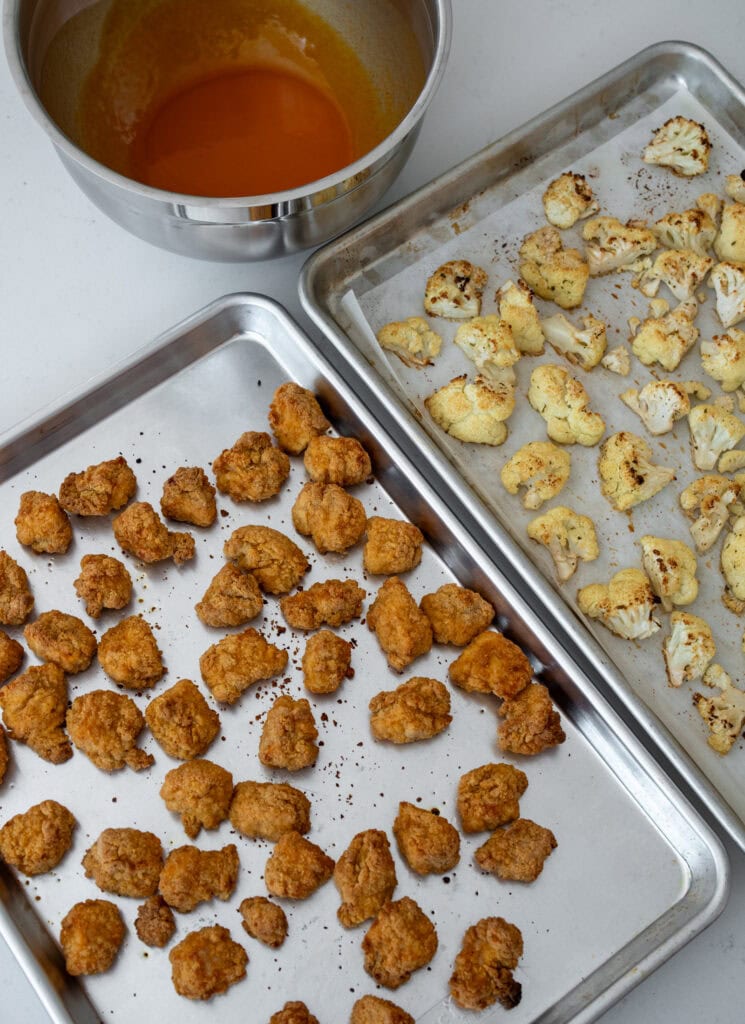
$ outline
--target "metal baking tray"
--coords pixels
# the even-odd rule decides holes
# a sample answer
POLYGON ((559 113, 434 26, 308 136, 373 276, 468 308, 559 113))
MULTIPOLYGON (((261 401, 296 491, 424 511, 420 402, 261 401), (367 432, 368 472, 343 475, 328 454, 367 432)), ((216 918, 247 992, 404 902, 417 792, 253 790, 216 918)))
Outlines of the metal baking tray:
MULTIPOLYGON (((620 377, 599 367, 589 374, 568 364, 547 345, 543 358, 524 357, 518 364, 518 401, 507 442, 499 449, 457 443, 434 424, 424 408, 424 397, 453 377, 473 367, 450 341, 457 325, 431 320, 444 339, 443 352, 426 371, 409 370, 382 351, 373 334, 386 322, 420 314, 426 277, 446 259, 466 258, 484 267, 490 276, 482 312, 496 310, 494 292, 507 278, 518 279, 517 254, 522 237, 546 223, 540 198, 547 184, 567 168, 586 174, 605 214, 653 220, 670 210, 690 208, 703 190, 723 194, 723 176, 745 167, 745 91, 709 54, 687 43, 661 43, 646 50, 309 258, 300 285, 305 308, 343 358, 340 371, 407 449, 408 453, 428 466, 461 519, 490 554, 498 550, 529 589, 570 650, 602 691, 616 695, 643 727, 671 768, 745 850, 745 743, 741 739, 726 758, 707 746, 705 728, 690 699, 696 683, 676 690, 667 685, 661 647, 667 624, 655 637, 636 644, 619 639, 577 612, 577 588, 607 579, 621 567, 642 564, 637 539, 647 533, 691 541, 688 524, 676 501, 680 490, 701 473, 692 467, 685 419, 669 434, 651 439, 640 420, 617 399, 621 389, 645 384, 652 376, 633 356, 630 377, 620 377), (548 551, 528 539, 525 527, 534 514, 503 489, 498 473, 505 460, 526 441, 546 438, 545 425, 526 400, 530 372, 538 361, 563 364, 585 384, 593 407, 606 417, 607 433, 629 429, 651 441, 655 462, 676 467, 677 482, 629 515, 614 512, 598 489, 597 449, 571 448, 573 473, 557 500, 594 517, 602 553, 560 588, 548 551), (677 112, 704 122, 714 143, 708 174, 688 181, 641 162, 640 153, 654 129, 677 112)), ((710 621, 718 644, 717 658, 737 681, 742 679, 741 622, 720 603, 723 582, 717 569, 719 545, 699 560, 700 595, 690 609, 710 621)), ((630 273, 590 280, 581 314, 591 311, 608 323, 609 348, 628 339, 627 317, 649 315, 647 300, 631 286, 630 273)), ((703 380, 718 395, 718 385, 704 375, 694 348, 671 378, 703 380)), ((696 321, 703 339, 720 332, 711 291, 696 321)), ((564 232, 565 244, 581 246, 581 221, 574 231, 564 232)), ((542 316, 552 315, 558 307, 536 300, 542 316)), ((568 315, 578 323, 580 310, 568 315)))
MULTIPOLYGON (((460 1024, 473 1018, 450 1005, 446 984, 465 927, 487 914, 502 914, 524 930, 525 954, 516 976, 523 982, 523 1001, 510 1015, 515 1024, 591 1021, 716 917, 726 901, 729 863, 717 838, 561 647, 510 582, 508 565, 499 566, 480 550, 420 470, 409 460, 280 307, 262 296, 233 295, 217 301, 142 350, 114 373, 0 440, 0 542, 27 568, 39 611, 56 607, 79 612, 71 585, 83 552, 117 550, 108 523, 74 522, 74 544, 66 557, 35 557, 14 540, 12 522, 20 493, 30 487, 55 490, 66 473, 121 451, 139 475, 139 497, 157 503, 163 481, 179 464, 207 464, 245 429, 264 429, 269 401, 277 384, 291 378, 316 391, 338 432, 358 436, 371 452, 376 480, 356 490, 370 513, 409 517, 428 537, 421 566, 406 578, 416 598, 451 579, 481 590, 498 607, 499 625, 530 652, 536 671, 561 707, 567 743, 536 758, 516 758, 531 780, 521 812, 554 829, 559 844, 536 884, 505 885, 476 871, 471 855, 484 836, 464 838, 460 865, 446 877, 414 878, 395 852, 400 895, 412 895, 437 923, 440 947, 433 962, 393 996, 423 1024, 460 1024)), ((74 901, 99 895, 80 867, 82 854, 105 826, 134 826, 158 833, 166 850, 187 840, 157 795, 170 760, 148 735, 142 745, 155 754, 155 766, 145 773, 102 774, 79 752, 63 766, 49 766, 23 746, 12 744, 13 769, 0 794, 0 821, 47 797, 66 803, 79 820, 73 848, 54 873, 20 881, 7 868, 0 870, 0 931, 28 973, 55 1024, 133 1021, 142 1012, 165 1022, 199 1024, 217 1009, 224 1024, 266 1020, 289 999, 304 999, 321 1020, 342 1024, 356 998, 376 988, 364 971, 359 946, 365 927, 347 932, 336 922, 337 894, 331 882, 307 901, 288 906, 290 936, 280 951, 270 951, 242 934, 236 909, 242 898, 265 892, 261 876, 271 846, 236 836, 227 823, 198 839, 202 849, 237 842, 242 863, 237 891, 228 903, 211 902, 178 919, 177 941, 193 928, 219 922, 249 949, 248 978, 211 1005, 180 999, 172 988, 166 951, 144 949, 131 930, 137 901, 118 899, 129 930, 125 945, 111 972, 79 982, 66 977, 56 942, 61 918, 74 901)), ((312 839, 337 858, 357 831, 372 826, 390 830, 400 800, 405 798, 455 818, 456 781, 465 770, 498 758, 494 702, 453 691, 453 726, 430 742, 394 748, 371 741, 366 707, 373 694, 398 684, 363 621, 340 630, 356 640, 352 677, 337 694, 312 700, 323 743, 316 767, 288 778, 312 798, 312 839)), ((263 522, 293 534, 289 510, 305 473, 298 459, 279 498, 252 507, 220 499, 218 526, 197 533, 197 557, 180 569, 135 565, 135 608, 156 626, 169 673, 163 686, 185 676, 199 680, 197 657, 217 637, 197 620, 192 606, 220 565, 223 540, 242 523, 263 522)), ((261 720, 278 689, 266 684, 250 690, 234 708, 221 710, 222 736, 207 753, 240 779, 289 777, 261 767, 256 753, 261 720)), ((292 655, 280 689, 300 696, 302 638, 286 630, 272 598, 257 625, 292 655)), ((307 582, 348 574, 363 582, 370 600, 380 580, 364 579, 359 548, 344 556, 315 556, 307 582)), ((437 646, 410 671, 444 679, 455 650, 437 646)), ((71 695, 109 683, 97 665, 69 680, 71 695)), ((502 1020, 498 1006, 479 1019, 502 1020)), ((97 622, 99 632, 116 619, 97 622)))

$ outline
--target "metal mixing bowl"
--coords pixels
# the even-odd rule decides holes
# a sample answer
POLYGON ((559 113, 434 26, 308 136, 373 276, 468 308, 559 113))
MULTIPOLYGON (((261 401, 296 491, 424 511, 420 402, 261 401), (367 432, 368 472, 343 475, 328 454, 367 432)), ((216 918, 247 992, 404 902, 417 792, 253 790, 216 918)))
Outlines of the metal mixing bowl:
MULTIPOLYGON (((100 209, 125 228, 147 241, 185 255, 215 260, 249 261, 276 257, 321 244, 358 220, 380 197, 401 170, 413 146, 423 118, 443 74, 450 46, 452 16, 450 0, 356 0, 352 9, 346 0, 303 0, 306 6, 322 15, 333 26, 343 23, 348 40, 359 51, 367 46, 365 40, 385 32, 384 12, 393 26, 397 17, 404 17, 415 33, 427 77, 418 98, 392 133, 364 157, 336 173, 306 186, 274 194, 232 198, 206 198, 173 193, 143 185, 111 170, 85 153, 60 129, 40 101, 37 91, 45 54, 52 38, 68 20, 96 0, 5 0, 4 29, 7 54, 14 79, 27 106, 50 137, 65 167, 81 188, 100 209)), ((395 71, 396 38, 389 27, 387 40, 378 49, 389 76, 395 71)), ((367 68, 375 78, 376 67, 367 68)))

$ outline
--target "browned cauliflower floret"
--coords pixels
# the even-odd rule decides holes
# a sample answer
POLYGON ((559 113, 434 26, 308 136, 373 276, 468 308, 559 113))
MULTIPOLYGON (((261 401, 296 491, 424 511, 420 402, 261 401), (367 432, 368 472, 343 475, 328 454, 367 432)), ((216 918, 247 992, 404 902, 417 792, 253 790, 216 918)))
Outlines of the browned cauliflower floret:
POLYGON ((290 465, 288 456, 277 447, 273 446, 269 434, 265 432, 248 431, 242 434, 229 449, 224 449, 212 464, 218 489, 237 502, 261 502, 277 495, 289 475, 290 465))
POLYGON ((19 510, 15 519, 16 535, 20 544, 30 547, 34 552, 56 554, 66 552, 72 540, 72 530, 68 516, 61 506, 56 496, 37 491, 27 491, 21 495, 19 510))
POLYGON ((606 369, 621 376, 628 376, 631 367, 629 351, 624 345, 620 345, 608 350, 601 360, 601 365, 606 369))
POLYGON ((497 291, 496 298, 499 308, 499 317, 511 327, 513 339, 520 352, 531 355, 543 354, 545 340, 540 317, 535 307, 531 290, 523 279, 518 279, 517 284, 509 280, 497 291))
POLYGON ((289 771, 296 771, 312 766, 318 757, 318 732, 310 705, 307 699, 303 698, 296 700, 285 693, 277 698, 267 712, 260 739, 258 751, 259 759, 263 765, 273 768, 283 768, 289 771))
POLYGON ((513 973, 523 952, 523 941, 519 928, 500 917, 487 917, 467 929, 460 950, 455 959, 454 970, 449 983, 450 992, 454 1001, 461 1007, 471 1010, 483 1010, 497 1001, 508 1011, 518 1005, 521 999, 521 984, 514 980, 513 973))
POLYGON ((733 174, 727 175, 725 179, 725 192, 728 197, 739 203, 745 203, 745 179, 742 174, 737 175, 733 174))
POLYGON ((201 527, 209 527, 214 523, 217 513, 215 498, 215 489, 201 467, 180 467, 164 483, 160 506, 163 515, 176 521, 185 522, 201 527))
POLYGON ((698 553, 705 553, 714 545, 727 521, 730 513, 730 506, 737 500, 741 489, 740 484, 720 475, 706 475, 694 481, 680 494, 680 505, 687 517, 692 520, 689 527, 698 553))
POLYGON ((482 294, 487 282, 487 274, 483 269, 465 260, 457 260, 443 264, 428 279, 425 290, 424 307, 426 312, 433 316, 438 316, 454 320, 469 319, 480 315, 482 294))
POLYGON ((716 696, 708 697, 696 692, 693 696, 694 703, 710 731, 707 742, 718 754, 727 755, 745 727, 745 692, 734 686, 730 677, 720 665, 711 665, 704 674, 703 680, 706 685, 718 688, 721 692, 716 696))
POLYGON ((736 447, 745 435, 745 423, 723 406, 717 403, 696 405, 688 414, 688 420, 693 460, 696 467, 703 470, 713 469, 722 453, 736 447))
POLYGON ((366 528, 367 517, 363 504, 338 485, 310 481, 303 486, 292 508, 292 519, 296 530, 304 536, 310 536, 321 554, 329 552, 342 553, 355 545, 362 537, 366 528))
POLYGON ((505 422, 513 412, 515 403, 514 387, 506 384, 494 384, 478 374, 473 381, 468 381, 466 374, 455 378, 425 399, 425 406, 435 422, 450 435, 460 441, 498 446, 506 440, 508 432, 505 422))
POLYGON ((535 368, 531 375, 528 396, 531 406, 546 420, 548 436, 557 443, 593 446, 599 442, 605 430, 605 423, 601 415, 589 409, 589 397, 583 385, 562 367, 550 364, 544 364, 535 368))
POLYGON ((740 516, 735 521, 723 544, 721 555, 721 566, 726 582, 726 587, 723 599, 726 606, 737 614, 742 614, 745 610, 745 516, 740 516))
POLYGON ((711 340, 705 339, 701 342, 700 350, 702 367, 705 373, 721 384, 723 391, 730 392, 742 389, 745 384, 745 332, 733 327, 722 335, 715 335, 711 340))
POLYGON ((521 487, 525 487, 523 498, 523 505, 526 509, 533 510, 540 508, 543 503, 559 494, 569 478, 571 469, 571 457, 569 452, 547 440, 543 442, 530 442, 518 449, 502 468, 500 475, 502 483, 510 494, 517 494, 521 487))
POLYGON ((348 487, 363 483, 371 475, 371 464, 369 456, 360 442, 354 437, 333 437, 326 435, 321 435, 311 439, 304 453, 304 466, 311 479, 323 483, 333 483, 343 487, 348 487))
POLYGON ((516 375, 513 367, 520 357, 520 352, 515 344, 509 324, 493 313, 470 320, 459 326, 454 337, 454 342, 473 363, 481 376, 491 383, 513 385, 516 381, 516 375))
POLYGON ((543 195, 543 205, 547 220, 556 227, 562 229, 569 229, 580 219, 587 218, 598 211, 599 206, 584 175, 572 172, 565 172, 550 183, 543 195))
POLYGON ((563 314, 559 313, 541 321, 547 340, 557 354, 562 355, 573 365, 578 365, 583 369, 589 371, 600 362, 605 352, 607 344, 605 323, 590 314, 582 318, 583 330, 577 329, 563 314))
POLYGON ((682 541, 646 535, 641 538, 642 562, 655 594, 659 598, 664 611, 672 611, 673 606, 691 604, 698 596, 698 582, 696 578, 697 566, 696 558, 692 550, 682 541))
POLYGON ((431 329, 427 321, 421 317, 410 317, 403 321, 389 323, 382 327, 376 336, 381 347, 395 354, 406 366, 420 368, 431 364, 441 351, 442 341, 441 337, 431 329))
POLYGON ((146 563, 153 563, 172 558, 175 564, 179 565, 195 556, 195 543, 190 533, 169 531, 152 506, 146 502, 135 502, 129 506, 113 520, 112 524, 115 537, 123 551, 146 563))
POLYGON ((192 839, 197 837, 201 829, 214 830, 227 818, 233 792, 233 778, 231 773, 219 765, 204 759, 193 759, 167 772, 160 790, 160 795, 169 810, 180 815, 185 833, 192 839))
POLYGON ((719 231, 714 242, 714 252, 720 261, 733 261, 737 263, 745 263, 745 205, 741 202, 734 202, 723 207, 719 231))
POLYGON ((676 369, 683 358, 696 342, 699 332, 693 323, 698 311, 698 304, 694 302, 685 302, 670 310, 664 300, 653 300, 650 311, 651 315, 641 323, 635 318, 630 321, 632 332, 632 351, 643 364, 649 366, 657 363, 669 372, 676 369))
POLYGON ((280 448, 289 455, 298 455, 303 452, 312 438, 326 433, 330 426, 316 398, 312 392, 293 382, 286 382, 276 389, 269 409, 268 420, 280 448))
POLYGON ((645 148, 642 155, 644 162, 669 168, 677 176, 690 177, 705 173, 708 167, 711 144, 705 127, 700 123, 682 116, 677 116, 667 120, 661 127, 654 132, 652 140, 645 148))
POLYGON ((630 221, 625 225, 616 218, 608 216, 601 216, 585 222, 582 233, 585 241, 585 254, 589 268, 589 276, 599 276, 620 270, 635 270, 639 261, 657 249, 658 243, 653 231, 643 224, 630 221))
POLYGON ((26 572, 6 551, 0 549, 0 624, 14 626, 21 625, 26 619, 34 607, 34 599, 30 589, 26 572))
POLYGON ((677 250, 691 250, 699 255, 707 256, 717 233, 717 226, 708 213, 700 209, 689 209, 681 212, 672 212, 662 217, 653 225, 652 229, 660 245, 677 250))
POLYGON ((533 519, 527 526, 528 537, 547 547, 554 562, 559 582, 565 582, 574 574, 579 560, 592 561, 598 557, 599 551, 594 524, 590 518, 580 514, 565 506, 557 506, 547 512, 533 519))
POLYGON ((630 432, 623 431, 610 436, 602 446, 598 465, 601 478, 601 491, 615 509, 625 511, 657 494, 675 478, 675 470, 653 464, 650 460, 652 450, 645 440, 630 432))
POLYGON ((708 256, 697 253, 689 249, 669 249, 658 254, 653 264, 645 270, 634 283, 646 297, 654 297, 658 292, 660 283, 665 284, 679 302, 688 301, 693 299, 713 264, 713 260, 708 256))
POLYGON ((80 560, 81 572, 73 584, 76 593, 85 603, 86 611, 92 618, 98 618, 104 609, 118 610, 125 607, 132 598, 132 582, 130 574, 122 562, 108 555, 85 554, 80 560))
POLYGON ((543 299, 553 301, 562 308, 569 309, 575 308, 581 304, 589 276, 589 267, 578 250, 571 248, 565 249, 559 232, 554 226, 547 226, 527 236, 520 247, 520 276, 535 293, 543 299))
POLYGON ((714 288, 716 297, 716 313, 725 330, 745 319, 745 264, 730 262, 718 262, 711 271, 709 279, 709 286, 714 288))
POLYGON ((702 400, 710 397, 710 390, 698 382, 692 381, 679 382, 671 380, 656 380, 648 383, 640 390, 633 388, 621 393, 619 397, 633 412, 637 414, 652 435, 662 435, 672 430, 675 422, 688 415, 691 409, 690 397, 691 393, 702 400))
POLYGON ((83 516, 104 516, 126 504, 136 491, 137 482, 134 474, 124 458, 120 456, 114 459, 90 466, 83 472, 69 474, 62 483, 59 493, 60 504, 67 512, 83 516))
POLYGON ((700 679, 716 653, 716 645, 710 626, 704 619, 690 613, 675 610, 670 616, 671 633, 663 641, 663 653, 668 679, 671 686, 680 687, 684 681, 700 679))
POLYGON ((598 620, 612 632, 625 639, 635 640, 650 637, 661 627, 653 615, 658 603, 649 580, 642 570, 633 568, 618 571, 607 584, 593 584, 580 589, 577 598, 580 610, 589 617, 598 620))

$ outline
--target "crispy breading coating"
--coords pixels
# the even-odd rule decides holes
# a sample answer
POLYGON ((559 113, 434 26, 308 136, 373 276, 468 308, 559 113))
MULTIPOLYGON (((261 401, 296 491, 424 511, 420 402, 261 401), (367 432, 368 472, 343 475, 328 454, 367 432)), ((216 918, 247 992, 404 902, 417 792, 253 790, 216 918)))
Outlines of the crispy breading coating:
POLYGON ((258 752, 261 763, 268 767, 284 768, 290 771, 295 771, 314 765, 318 755, 318 746, 316 742, 318 735, 314 717, 308 701, 304 697, 296 700, 287 695, 280 695, 267 712, 260 737, 258 752))
POLYGON ((220 850, 202 851, 195 846, 184 845, 173 850, 167 856, 160 875, 159 890, 167 904, 177 911, 183 913, 191 911, 201 903, 216 897, 224 901, 230 898, 236 886, 240 864, 236 844, 228 844, 220 850))
POLYGON ((12 638, 4 631, 0 629, 0 685, 8 679, 19 669, 23 661, 25 654, 23 647, 19 642, 12 638))
POLYGON ((563 743, 566 737, 561 725, 559 712, 555 709, 547 689, 543 684, 531 683, 514 697, 504 701, 497 713, 506 720, 498 728, 498 743, 501 750, 516 754, 534 755, 546 749, 563 743))
POLYGON ((299 547, 289 538, 281 532, 268 527, 250 525, 236 529, 224 546, 224 555, 242 569, 251 573, 265 592, 272 594, 284 594, 295 588, 310 567, 307 559, 299 547))
POLYGON ((419 565, 422 553, 423 534, 418 528, 409 522, 377 516, 372 516, 367 519, 367 538, 363 551, 363 567, 367 573, 375 575, 389 575, 407 572, 419 565))
POLYGON ((476 862, 482 870, 492 873, 502 880, 518 881, 527 883, 535 880, 541 873, 546 859, 557 845, 553 832, 529 819, 519 818, 504 829, 497 830, 474 854, 476 862))
POLYGON ((45 800, 10 819, 0 829, 0 857, 25 875, 33 876, 50 871, 58 865, 72 844, 72 835, 77 822, 71 812, 63 805, 53 800, 45 800))
POLYGON ((87 554, 83 556, 80 563, 81 572, 73 584, 76 593, 85 603, 87 614, 97 619, 104 609, 120 610, 130 602, 132 594, 132 582, 130 574, 122 562, 112 556, 87 554))
POLYGON ((0 624, 14 626, 21 625, 27 618, 34 606, 34 599, 30 589, 26 572, 6 551, 0 549, 0 624))
POLYGON ((141 615, 132 615, 122 620, 103 634, 100 639, 98 653, 101 666, 106 674, 116 682, 130 689, 140 690, 154 686, 166 671, 160 652, 151 627, 141 615))
POLYGON ((417 605, 404 583, 395 576, 391 576, 380 586, 375 600, 369 609, 367 616, 367 627, 374 632, 390 666, 400 672, 422 654, 426 654, 432 646, 433 636, 430 621, 417 605))
POLYGON ((493 830, 518 818, 520 813, 519 800, 528 787, 528 778, 524 772, 507 763, 489 763, 465 773, 461 778, 458 786, 457 807, 463 832, 468 833, 493 830))
POLYGON ((23 545, 31 547, 35 552, 55 554, 66 552, 72 540, 72 530, 68 516, 60 505, 56 496, 37 491, 29 491, 22 494, 18 513, 15 519, 17 541, 23 545))
POLYGON ((101 890, 121 896, 143 898, 156 893, 163 864, 163 851, 160 839, 152 833, 131 828, 109 828, 102 831, 95 843, 88 849, 81 862, 85 870, 85 876, 92 879, 101 890))
POLYGON ((285 912, 279 905, 262 896, 244 898, 238 909, 242 919, 242 926, 248 934, 270 948, 275 949, 281 947, 285 940, 288 932, 288 924, 285 912))
POLYGON ((425 595, 421 600, 420 607, 429 619, 432 625, 434 640, 439 643, 465 646, 487 627, 493 620, 495 613, 494 607, 476 592, 452 583, 441 586, 435 593, 425 595))
POLYGON ((310 536, 321 554, 329 552, 344 553, 361 539, 366 529, 367 516, 363 504, 336 484, 309 482, 303 486, 292 508, 292 518, 295 528, 301 535, 310 536))
POLYGON ((492 693, 501 698, 513 697, 528 685, 532 677, 532 667, 527 657, 520 648, 501 634, 493 631, 486 631, 475 638, 449 667, 449 679, 466 692, 492 693))
POLYGON ((277 495, 289 475, 290 463, 287 455, 272 444, 270 436, 266 432, 247 431, 238 438, 231 448, 224 450, 212 463, 218 489, 237 502, 249 501, 261 502, 277 495))
POLYGON ((144 717, 132 699, 125 695, 107 690, 98 689, 81 695, 75 699, 67 712, 67 728, 73 744, 91 760, 101 770, 110 772, 119 770, 127 766, 136 771, 148 768, 154 763, 154 757, 137 747, 137 739, 145 724, 144 717))
POLYGON ((181 816, 182 824, 187 835, 193 839, 197 837, 201 829, 214 830, 227 818, 233 792, 233 775, 224 768, 206 759, 193 759, 171 770, 166 775, 160 790, 160 795, 169 810, 181 816))
POLYGON ((410 868, 419 875, 442 874, 453 869, 460 859, 460 837, 456 828, 441 815, 418 807, 403 800, 399 805, 399 810, 393 825, 393 831, 400 852, 410 868))
POLYGON ((396 901, 387 903, 379 912, 363 939, 362 946, 365 970, 381 985, 394 990, 407 981, 414 971, 427 965, 433 958, 437 949, 438 941, 435 927, 415 901, 408 896, 396 901))
POLYGON ((91 465, 83 472, 69 474, 60 486, 59 501, 65 511, 82 516, 104 516, 126 504, 134 494, 137 488, 136 478, 125 458, 119 456, 114 459, 91 465))
POLYGON ((235 830, 247 837, 264 839, 275 842, 287 832, 306 833, 310 831, 310 801, 300 790, 286 783, 243 781, 236 784, 229 810, 230 823, 235 830))
POLYGON ((304 454, 304 466, 311 480, 324 483, 333 483, 343 487, 348 487, 363 483, 371 475, 372 469, 369 456, 359 441, 355 438, 343 437, 316 436, 310 440, 304 454))
POLYGON ((340 923, 346 928, 352 928, 375 916, 384 904, 390 901, 397 884, 395 866, 386 834, 383 830, 369 829, 355 835, 347 848, 338 859, 333 876, 342 901, 337 913, 340 923))
POLYGON ((415 1024, 415 1018, 392 1002, 372 995, 365 995, 356 1001, 352 1009, 350 1020, 350 1024, 415 1024))
POLYGON ((8 744, 5 731, 2 725, 0 725, 0 785, 2 785, 10 763, 8 744))
POLYGON ((220 731, 220 718, 217 712, 211 708, 197 686, 190 679, 182 679, 149 703, 145 711, 145 719, 154 737, 165 753, 176 759, 187 760, 200 756, 206 751, 220 731))
POLYGON ((263 609, 263 599, 257 581, 251 573, 243 571, 231 563, 226 563, 213 578, 201 600, 194 606, 198 617, 207 626, 222 628, 243 625, 258 616, 263 609))
POLYGON ((363 601, 367 592, 351 579, 343 580, 331 579, 323 582, 316 583, 307 589, 280 599, 280 608, 285 619, 293 629, 304 630, 314 630, 323 625, 338 627, 361 615, 363 601))
POLYGON ((267 642, 259 631, 249 628, 241 633, 227 636, 204 652, 200 658, 200 668, 203 679, 216 700, 229 704, 235 703, 246 689, 258 681, 273 678, 285 669, 288 659, 287 652, 267 642))
POLYGON ((30 666, 24 673, 0 688, 0 706, 3 710, 3 721, 11 739, 25 743, 41 758, 54 764, 64 763, 72 756, 72 748, 63 728, 67 709, 68 691, 66 679, 61 669, 51 662, 40 666, 30 666))
POLYGON ((320 847, 301 836, 299 832, 291 831, 280 836, 265 866, 264 879, 268 892, 278 897, 298 900, 307 898, 332 877, 335 865, 334 860, 325 854, 320 847))
POLYGON ((42 614, 32 623, 25 627, 24 636, 30 649, 43 661, 55 663, 67 674, 75 674, 85 670, 90 666, 97 649, 96 638, 90 629, 76 616, 54 610, 42 614))
POLYGON ((201 467, 180 467, 164 483, 160 505, 163 516, 180 522, 184 522, 200 527, 209 527, 215 522, 217 511, 214 487, 201 467))
POLYGON ((169 943, 176 929, 176 924, 174 914, 161 895, 153 895, 139 906, 135 922, 135 930, 139 939, 148 946, 161 949, 169 943))
POLYGON ((169 952, 169 957, 172 967, 172 982, 177 993, 191 999, 205 1000, 225 992, 231 986, 245 977, 248 957, 242 946, 232 940, 229 930, 219 925, 201 928, 189 934, 169 952))
POLYGON ((174 532, 169 530, 150 503, 146 502, 135 502, 129 506, 113 520, 112 524, 115 537, 123 551, 148 564, 172 558, 176 565, 181 565, 195 556, 195 542, 193 536, 186 532, 174 532))
POLYGON ((268 415, 269 424, 281 449, 292 455, 300 455, 314 437, 324 434, 331 426, 322 411, 313 393, 293 382, 286 382, 278 387, 275 391, 268 415))
POLYGON ((521 998, 521 985, 513 979, 513 973, 523 952, 523 944, 521 932, 516 926, 499 917, 489 917, 481 920, 466 930, 460 950, 455 959, 454 970, 449 983, 450 993, 457 1004, 466 1009, 483 1010, 498 1000, 506 1010, 517 1006, 521 998))
POLYGON ((318 1020, 308 1009, 305 1003, 298 1001, 292 1001, 286 1003, 282 1010, 273 1014, 269 1020, 269 1024, 319 1024, 318 1020))
POLYGON ((75 904, 61 921, 60 942, 65 959, 66 972, 73 976, 100 974, 108 970, 114 962, 125 936, 126 930, 121 914, 117 906, 108 900, 90 899, 75 904))
POLYGON ((322 630, 308 638, 302 659, 302 665, 305 688, 310 692, 318 694, 335 692, 345 679, 354 675, 351 668, 352 644, 328 630, 322 630))
POLYGON ((408 743, 431 738, 443 731, 452 721, 450 710, 450 698, 447 688, 439 681, 426 677, 413 677, 392 691, 382 691, 369 702, 371 730, 375 739, 399 744, 408 743))

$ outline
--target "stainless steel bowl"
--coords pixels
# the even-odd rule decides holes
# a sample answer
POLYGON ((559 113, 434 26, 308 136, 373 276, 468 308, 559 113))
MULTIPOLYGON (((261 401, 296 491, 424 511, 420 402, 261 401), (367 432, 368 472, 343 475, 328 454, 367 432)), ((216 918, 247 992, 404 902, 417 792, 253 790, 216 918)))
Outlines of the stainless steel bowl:
MULTIPOLYGON (((353 18, 345 0, 302 0, 308 8, 321 11, 328 22, 335 25, 334 6, 345 10, 344 23, 364 37, 366 17, 374 17, 378 34, 386 4, 397 17, 404 17, 416 36, 426 72, 425 84, 412 107, 391 134, 361 159, 332 175, 302 187, 274 194, 231 198, 208 198, 172 193, 143 185, 111 170, 85 153, 60 129, 40 101, 38 89, 44 57, 52 37, 71 18, 96 0, 6 0, 4 7, 4 31, 7 55, 15 82, 28 108, 49 135, 63 164, 80 187, 101 210, 132 233, 159 246, 189 256, 215 260, 249 261, 277 257, 321 244, 356 222, 380 197, 401 170, 413 146, 423 118, 443 74, 450 46, 452 19, 450 0, 355 0, 353 18)), ((391 32, 390 47, 397 45, 391 32)))

